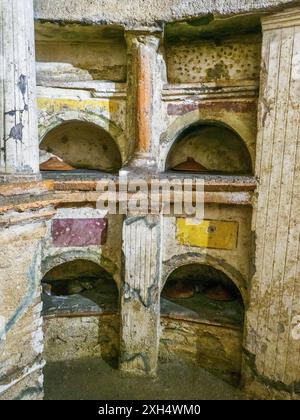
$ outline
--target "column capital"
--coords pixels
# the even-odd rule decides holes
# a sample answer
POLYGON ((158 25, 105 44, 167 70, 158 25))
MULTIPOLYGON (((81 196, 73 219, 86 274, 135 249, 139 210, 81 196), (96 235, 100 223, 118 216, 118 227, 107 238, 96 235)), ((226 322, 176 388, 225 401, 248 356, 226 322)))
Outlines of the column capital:
POLYGON ((300 6, 298 7, 290 8, 274 14, 266 16, 262 18, 262 27, 263 31, 266 31, 279 29, 297 26, 300 26, 300 6))
POLYGON ((125 32, 125 37, 127 44, 128 49, 135 48, 142 44, 146 46, 151 47, 157 50, 159 46, 162 39, 163 33, 162 31, 150 31, 146 32, 146 31, 133 30, 129 30, 125 32))

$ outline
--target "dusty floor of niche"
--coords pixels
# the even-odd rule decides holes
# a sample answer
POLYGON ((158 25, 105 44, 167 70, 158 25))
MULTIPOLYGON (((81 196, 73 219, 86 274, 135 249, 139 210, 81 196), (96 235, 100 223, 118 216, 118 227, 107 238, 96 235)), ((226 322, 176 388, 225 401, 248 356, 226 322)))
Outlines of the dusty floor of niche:
POLYGON ((202 369, 179 362, 172 362, 160 364, 159 369, 159 377, 155 380, 140 378, 124 377, 119 371, 114 369, 101 359, 83 359, 75 361, 48 363, 45 369, 45 400, 141 400, 145 399, 156 400, 242 400, 247 398, 241 391, 202 369))

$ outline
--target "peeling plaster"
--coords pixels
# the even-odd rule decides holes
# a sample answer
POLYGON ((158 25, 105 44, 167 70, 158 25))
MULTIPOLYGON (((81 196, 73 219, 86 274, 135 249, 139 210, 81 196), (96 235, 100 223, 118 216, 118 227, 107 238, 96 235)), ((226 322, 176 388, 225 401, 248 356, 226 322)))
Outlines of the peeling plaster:
POLYGON ((35 363, 32 367, 28 368, 29 367, 25 368, 19 377, 8 384, 4 385, 0 385, 0 395, 2 394, 27 377, 35 372, 44 368, 45 364, 45 362, 43 361, 39 363, 35 363))
POLYGON ((32 303, 36 295, 39 279, 36 272, 38 264, 38 260, 40 253, 40 245, 39 245, 34 257, 31 265, 29 269, 27 279, 28 277, 28 289, 27 293, 14 313, 10 318, 4 325, 0 330, 0 342, 5 339, 5 337, 7 334, 24 314, 32 303))

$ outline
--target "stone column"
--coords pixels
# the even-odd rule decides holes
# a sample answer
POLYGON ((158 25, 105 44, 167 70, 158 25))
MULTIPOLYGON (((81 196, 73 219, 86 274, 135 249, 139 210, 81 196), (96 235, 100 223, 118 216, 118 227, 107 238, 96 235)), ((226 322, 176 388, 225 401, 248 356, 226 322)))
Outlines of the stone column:
POLYGON ((165 71, 164 68, 164 61, 160 52, 161 37, 161 33, 126 32, 126 36, 128 52, 128 95, 127 128, 128 140, 131 148, 130 153, 133 158, 129 166, 140 166, 150 168, 156 165, 156 157, 159 140, 158 135, 160 130, 156 129, 161 117, 161 95, 165 71))
POLYGON ((288 10, 263 18, 262 22, 263 34, 261 89, 257 151, 256 174, 259 179, 258 196, 254 211, 253 230, 256 239, 255 246, 255 271, 251 287, 250 306, 247 314, 245 348, 245 375, 246 387, 256 393, 266 392, 267 396, 276 396, 285 394, 288 398, 292 395, 300 397, 300 330, 299 326, 300 314, 300 150, 300 16, 298 8, 288 10))
POLYGON ((125 261, 125 276, 121 302, 121 326, 120 367, 122 371, 133 374, 156 376, 159 342, 160 317, 160 216, 147 216, 145 217, 129 217, 124 221, 123 238, 123 249, 125 261))
POLYGON ((0 181, 6 179, 12 179, 17 176, 26 176, 34 178, 39 173, 39 153, 37 123, 35 63, 34 29, 33 6, 33 0, 1 0, 0 5, 0 55, 1 59, 0 66, 0 116, 1 120, 0 129, 0 181))

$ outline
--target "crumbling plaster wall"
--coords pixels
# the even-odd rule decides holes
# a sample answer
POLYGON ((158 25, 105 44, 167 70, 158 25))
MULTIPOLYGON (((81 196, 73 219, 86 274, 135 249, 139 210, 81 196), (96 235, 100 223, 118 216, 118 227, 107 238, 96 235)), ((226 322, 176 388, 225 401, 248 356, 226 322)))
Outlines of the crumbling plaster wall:
MULTIPOLYGON (((63 26, 53 23, 44 23, 38 22, 35 27, 36 39, 36 63, 38 91, 39 125, 39 134, 40 142, 44 140, 51 130, 72 121, 93 124, 106 131, 117 145, 121 154, 122 164, 128 160, 128 147, 124 132, 126 124, 126 91, 127 63, 126 44, 123 32, 120 28, 107 28, 102 26, 73 24, 63 26)), ((88 156, 84 156, 84 142, 89 144, 100 152, 101 135, 89 133, 82 135, 78 132, 78 138, 68 139, 73 143, 67 148, 69 155, 72 148, 82 156, 82 167, 88 169, 99 169, 96 162, 91 163, 88 156), (97 142, 91 141, 94 136, 97 142)), ((104 154, 114 147, 105 139, 105 132, 102 136, 104 154)), ((41 152, 41 161, 49 159, 50 155, 41 152)), ((104 162, 102 166, 108 169, 109 162, 104 162)), ((74 166, 74 155, 69 163, 74 166)), ((95 161, 97 153, 91 151, 95 161)), ((78 131, 75 126, 74 131, 78 131)))
POLYGON ((126 81, 127 73, 127 68, 126 45, 123 33, 121 30, 107 28, 100 26, 72 24, 62 26, 55 23, 42 23, 38 22, 35 27, 36 37, 36 58, 38 65, 38 71, 37 84, 49 82, 56 83, 70 81, 76 82, 80 81, 109 80, 113 82, 122 82, 126 81))
POLYGON ((120 327, 119 314, 108 314, 99 316, 57 317, 45 317, 43 327, 45 339, 45 346, 44 355, 46 362, 57 361, 65 361, 89 357, 101 357, 111 363, 115 363, 119 355, 120 327))
POLYGON ((227 379, 235 379, 239 377, 241 371, 242 359, 242 352, 243 330, 238 328, 229 328, 225 326, 210 325, 209 323, 201 322, 194 322, 186 320, 178 320, 170 317, 161 317, 161 324, 162 331, 160 343, 160 360, 164 362, 174 359, 183 359, 192 364, 195 364, 211 371, 217 375, 221 376, 227 379))
POLYGON ((6 274, 0 278, 0 376, 0 399, 43 399, 43 379, 42 370, 44 365, 43 356, 43 338, 41 313, 42 307, 40 296, 40 272, 41 250, 40 242, 46 231, 45 222, 30 223, 18 226, 12 226, 0 231, 0 264, 1 272, 6 274))
MULTIPOLYGON (((209 369, 219 375, 225 375, 228 380, 230 375, 240 376, 242 357, 242 344, 243 330, 238 328, 234 329, 227 327, 174 319, 167 317, 161 317, 161 330, 159 356, 160 360, 165 363, 173 359, 183 359, 190 363, 209 369)), ((101 357, 110 363, 116 363, 119 356, 120 344, 120 324, 118 315, 102 315, 100 316, 65 317, 45 317, 43 327, 45 339, 44 357, 47 362, 56 361, 65 361, 89 357, 101 357)))

